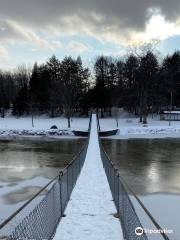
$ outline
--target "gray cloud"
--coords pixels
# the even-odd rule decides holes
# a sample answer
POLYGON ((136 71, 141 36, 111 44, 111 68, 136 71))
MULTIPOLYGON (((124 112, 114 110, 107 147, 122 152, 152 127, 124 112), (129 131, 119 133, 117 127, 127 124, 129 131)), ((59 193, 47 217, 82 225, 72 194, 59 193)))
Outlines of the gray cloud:
MULTIPOLYGON (((116 0, 37 0, 0 0, 0 21, 7 25, 10 19, 21 26, 28 27, 37 31, 53 30, 55 32, 73 34, 77 32, 81 32, 98 37, 100 39, 116 40, 120 37, 122 39, 127 39, 131 31, 143 31, 147 22, 151 15, 150 9, 158 9, 169 21, 175 21, 179 16, 180 4, 179 0, 116 0)), ((27 38, 28 36, 24 36, 23 32, 18 32, 17 29, 11 29, 10 34, 8 30, 9 25, 8 25, 4 31, 0 26, 0 38, 6 37, 10 35, 16 37, 27 38)))
POLYGON ((172 19, 176 18, 178 16, 180 7, 180 2, 177 0, 170 0, 172 1, 164 0, 123 0, 90 0, 92 1, 86 0, 25 0, 0 0, 0 15, 6 18, 10 17, 24 22, 38 24, 48 24, 50 20, 50 22, 54 22, 60 17, 66 16, 70 16, 77 13, 81 15, 81 13, 95 12, 105 17, 107 21, 119 20, 120 24, 126 25, 129 27, 137 27, 135 28, 143 27, 147 16, 147 10, 150 8, 159 8, 166 17, 172 19))

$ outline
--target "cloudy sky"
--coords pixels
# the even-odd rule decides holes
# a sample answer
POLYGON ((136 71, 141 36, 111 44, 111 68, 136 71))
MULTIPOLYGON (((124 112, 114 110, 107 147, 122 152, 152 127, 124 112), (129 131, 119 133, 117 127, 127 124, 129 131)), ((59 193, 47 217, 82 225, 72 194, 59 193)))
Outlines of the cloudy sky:
POLYGON ((0 0, 0 68, 11 68, 23 62, 31 64, 35 61, 42 62, 49 58, 54 52, 60 59, 67 55, 71 55, 75 57, 79 55, 87 62, 99 54, 122 56, 126 51, 130 44, 131 45, 149 41, 152 39, 159 39, 158 50, 164 54, 171 53, 172 51, 180 49, 180 0, 82 0, 0 0))

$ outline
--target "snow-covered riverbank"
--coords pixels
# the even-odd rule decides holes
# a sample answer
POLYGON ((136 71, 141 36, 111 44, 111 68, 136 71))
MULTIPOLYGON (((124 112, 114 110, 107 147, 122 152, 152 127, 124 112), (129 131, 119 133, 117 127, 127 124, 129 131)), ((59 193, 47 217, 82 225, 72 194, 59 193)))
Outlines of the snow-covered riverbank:
MULTIPOLYGON (((25 117, 17 118, 12 116, 8 116, 4 118, 0 118, 0 136, 4 137, 7 136, 44 136, 51 137, 49 136, 58 137, 73 137, 72 130, 79 130, 86 131, 88 128, 89 118, 71 118, 71 128, 67 128, 67 119, 62 117, 50 118, 45 115, 43 116, 36 116, 34 119, 34 128, 32 125, 31 117, 25 117), (50 129, 52 125, 56 125, 58 129, 50 129)), ((109 137, 114 139, 141 138, 161 138, 172 137, 176 138, 180 137, 180 121, 174 121, 170 122, 170 127, 168 121, 160 121, 158 116, 154 116, 153 119, 150 115, 148 118, 148 123, 145 125, 139 123, 139 119, 135 117, 124 111, 120 116, 118 122, 119 126, 119 130, 118 135, 109 137)), ((117 128, 117 124, 115 118, 104 118, 100 120, 101 130, 111 130, 117 128)))
POLYGON ((34 126, 32 126, 32 120, 30 116, 17 118, 13 116, 8 116, 4 118, 0 118, 0 137, 13 136, 40 136, 57 137, 66 136, 73 137, 74 135, 71 130, 78 130, 76 129, 86 130, 88 129, 89 119, 87 118, 75 118, 71 119, 71 128, 68 128, 67 123, 67 119, 60 117, 53 118, 49 118, 49 117, 45 115, 43 116, 38 116, 34 117, 34 126), (50 129, 53 125, 57 126, 58 129, 50 129))
POLYGON ((74 135, 71 130, 52 130, 54 129, 46 130, 38 130, 32 129, 34 130, 22 129, 10 129, 12 130, 6 129, 0 129, 0 135, 1 137, 6 136, 74 136, 74 135))
MULTIPOLYGON (((139 138, 163 138, 172 137, 176 138, 180 137, 180 121, 171 121, 169 124, 169 121, 160 121, 158 116, 156 116, 152 119, 150 115, 148 118, 148 122, 147 124, 143 124, 139 122, 139 118, 134 117, 132 116, 128 117, 128 113, 125 117, 122 117, 118 119, 118 127, 119 131, 117 135, 109 137, 109 138, 118 139, 139 138)), ((117 128, 117 124, 115 119, 111 118, 106 118, 104 119, 100 119, 101 130, 108 130, 117 128)))

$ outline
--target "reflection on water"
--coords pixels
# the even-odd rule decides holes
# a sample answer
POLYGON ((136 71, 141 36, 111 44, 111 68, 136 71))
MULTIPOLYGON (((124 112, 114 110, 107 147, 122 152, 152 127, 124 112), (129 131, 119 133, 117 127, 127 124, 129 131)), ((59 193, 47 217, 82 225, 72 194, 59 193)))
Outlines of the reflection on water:
POLYGON ((69 139, 62 140, 44 141, 37 140, 31 141, 0 141, 0 181, 10 183, 32 178, 36 176, 43 176, 47 178, 53 178, 58 172, 61 168, 65 167, 75 154, 79 151, 83 144, 84 140, 82 139, 75 140, 69 139))
POLYGON ((48 140, 44 141, 35 139, 37 140, 20 140, 12 141, 6 140, 0 141, 0 222, 8 216, 18 208, 23 202, 27 200, 40 190, 39 189, 43 186, 58 174, 61 169, 65 167, 80 150, 82 147, 85 139, 70 139, 52 140, 48 140))
POLYGON ((137 194, 160 193, 167 193, 180 194, 180 139, 131 139, 129 140, 103 140, 103 144, 108 154, 118 168, 122 177, 126 180, 131 187, 137 194))
MULTIPOLYGON (((104 148, 119 170, 120 174, 126 181, 137 195, 139 195, 141 200, 162 228, 173 229, 173 234, 169 235, 170 239, 178 240, 180 235, 179 223, 180 215, 180 139, 130 139, 128 140, 103 140, 104 148)), ((143 218, 138 212, 142 225, 149 227, 146 223, 143 211, 143 218)), ((158 239, 159 235, 155 235, 153 239, 158 239)))
MULTIPOLYGON (((18 190, 13 192, 13 191, 11 192, 6 195, 5 195, 4 199, 7 205, 8 204, 16 204, 20 202, 25 201, 31 198, 38 192, 42 189, 41 187, 33 186, 26 186, 28 187, 24 187, 18 190)), ((41 193, 40 195, 44 195, 47 190, 42 192, 41 193)))

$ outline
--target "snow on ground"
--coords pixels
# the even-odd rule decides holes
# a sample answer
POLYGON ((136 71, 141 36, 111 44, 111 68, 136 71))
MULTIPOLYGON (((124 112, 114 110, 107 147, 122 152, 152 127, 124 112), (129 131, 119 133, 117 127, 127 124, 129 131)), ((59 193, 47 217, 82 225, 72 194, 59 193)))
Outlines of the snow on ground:
MULTIPOLYGON (((17 118, 11 115, 4 118, 0 118, 0 136, 15 136, 19 135, 24 136, 68 136, 73 137, 72 130, 79 130, 86 131, 88 128, 89 118, 71 118, 71 128, 68 128, 67 123, 67 119, 62 117, 50 118, 46 115, 36 116, 34 118, 34 127, 32 127, 31 117, 23 117, 17 118), (50 130, 50 127, 54 125, 58 126, 58 130, 50 130)), ((118 123, 119 123, 119 131, 117 135, 109 138, 123 139, 130 138, 153 138, 176 137, 180 137, 180 121, 171 121, 170 126, 169 125, 169 121, 159 121, 160 116, 154 115, 152 119, 151 115, 148 116, 148 124, 143 125, 142 123, 139 123, 139 118, 138 118, 124 110, 120 112, 118 123)), ((117 128, 116 120, 113 118, 104 118, 100 120, 101 130, 111 130, 117 128)))
POLYGON ((34 117, 34 127, 32 127, 32 120, 30 116, 17 118, 13 116, 8 116, 4 118, 0 118, 0 136, 18 136, 16 135, 26 136, 73 136, 72 130, 79 130, 77 129, 86 130, 88 129, 89 119, 87 118, 72 118, 71 121, 71 128, 69 129, 67 125, 67 119, 66 119, 62 117, 50 118, 46 115, 43 116, 38 116, 34 117), (55 125, 58 127, 58 130, 50 130, 51 126, 52 126, 55 125))
POLYGON ((22 206, 22 204, 32 196, 38 191, 46 184, 49 182, 49 179, 42 177, 36 177, 33 179, 29 179, 25 180, 22 182, 18 181, 13 183, 13 192, 12 189, 12 185, 8 183, 0 182, 1 189, 0 194, 0 213, 1 211, 0 220, 0 224, 3 221, 18 209, 22 206), (34 189, 34 191, 28 195, 28 188, 29 190, 34 189), (14 203, 11 199, 10 196, 14 196, 14 203))
POLYGON ((4 130, 0 129, 0 135, 3 136, 59 136, 66 135, 70 136, 68 135, 73 135, 73 133, 69 130, 24 130, 24 129, 22 130, 18 129, 4 130))
MULTIPOLYGON (((125 114, 123 110, 123 112, 122 116, 120 113, 120 117, 118 121, 119 127, 119 131, 117 135, 115 136, 109 137, 115 139, 137 138, 153 138, 174 137, 180 137, 180 121, 171 121, 170 126, 169 125, 169 121, 161 121, 159 120, 159 116, 154 116, 153 119, 151 115, 150 114, 147 121, 148 123, 147 124, 143 124, 139 122, 139 118, 135 117, 131 114, 125 114)), ((117 127, 116 123, 117 124, 115 119, 111 118, 103 118, 105 119, 100 119, 100 122, 101 130, 107 130, 116 129, 117 127)))
POLYGON ((163 113, 170 114, 180 114, 180 111, 163 111, 163 113))
MULTIPOLYGON (((167 194, 148 194, 150 195, 140 196, 141 200, 145 206, 149 211, 154 218, 161 227, 163 229, 169 230, 170 232, 166 232, 166 233, 170 240, 179 240, 180 233, 179 224, 180 213, 178 211, 180 207, 179 204, 179 195, 167 194)), ((143 228, 149 230, 156 230, 156 228, 150 219, 134 198, 131 195, 131 199, 142 224, 143 228)), ((149 233, 146 235, 150 238, 147 239, 156 240, 163 240, 163 237, 158 233, 149 233)))
MULTIPOLYGON (((18 118, 10 115, 4 118, 0 118, 0 129, 6 130, 11 129, 15 129, 20 130, 24 129, 25 130, 49 130, 52 125, 56 125, 60 130, 66 130, 68 129, 67 120, 66 118, 60 117, 51 118, 46 115, 35 116, 34 119, 34 127, 32 127, 32 123, 31 116, 24 117, 20 117, 18 118)), ((73 130, 79 129, 79 127, 85 130, 87 130, 88 126, 88 118, 74 118, 72 119, 71 120, 71 129, 75 129, 73 130)))
POLYGON ((116 213, 116 210, 112 198, 112 197, 100 156, 99 146, 97 132, 96 117, 97 116, 93 115, 92 122, 92 128, 90 136, 90 142, 88 148, 87 154, 83 168, 71 196, 71 199, 68 204, 66 211, 65 210, 66 217, 62 218, 57 230, 54 240, 85 240, 118 240, 123 239, 120 222, 119 220, 112 215, 116 213))
POLYGON ((171 240, 178 240, 180 235, 180 227, 179 229, 180 223, 180 206, 179 202, 180 198, 179 195, 167 194, 150 194, 152 195, 148 195, 141 197, 141 199, 146 207, 148 208, 151 213, 155 218, 162 228, 164 228, 174 231, 168 235, 171 240))

